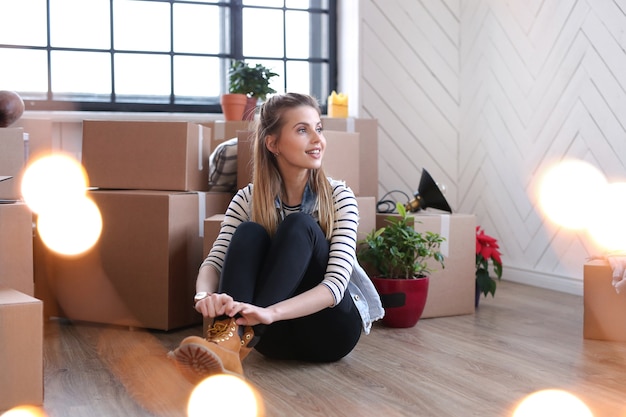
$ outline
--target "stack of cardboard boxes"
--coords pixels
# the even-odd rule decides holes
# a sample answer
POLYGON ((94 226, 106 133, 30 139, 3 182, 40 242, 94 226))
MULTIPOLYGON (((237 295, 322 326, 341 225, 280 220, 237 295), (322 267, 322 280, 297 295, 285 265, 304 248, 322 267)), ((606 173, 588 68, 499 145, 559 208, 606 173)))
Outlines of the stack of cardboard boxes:
POLYGON ((11 177, 0 182, 0 262, 0 412, 18 405, 25 404, 41 405, 43 401, 43 308, 42 302, 34 297, 33 258, 33 237, 32 216, 30 210, 20 199, 20 179, 27 159, 24 130, 20 127, 0 128, 0 178, 11 177))
POLYGON ((69 258, 58 255, 44 247, 36 237, 37 285, 45 302, 45 314, 75 320, 163 330, 168 330, 198 323, 201 318, 192 307, 198 268, 202 260, 203 220, 209 215, 224 211, 232 195, 208 192, 208 156, 216 145, 242 128, 247 129, 247 122, 211 123, 115 121, 84 120, 83 124, 82 147, 82 162, 89 178, 89 185, 96 188, 87 192, 100 209, 103 221, 102 235, 95 246, 83 254, 69 258))

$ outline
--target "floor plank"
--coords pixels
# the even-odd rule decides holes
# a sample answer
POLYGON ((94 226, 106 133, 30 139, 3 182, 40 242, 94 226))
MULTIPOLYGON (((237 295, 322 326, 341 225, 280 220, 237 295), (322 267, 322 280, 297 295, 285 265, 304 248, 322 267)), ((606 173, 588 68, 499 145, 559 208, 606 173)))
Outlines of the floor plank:
MULTIPOLYGON (((377 323, 370 335, 363 337, 353 352, 341 361, 324 365, 268 360, 253 351, 244 364, 247 380, 258 388, 264 399, 268 417, 283 416, 512 416, 514 408, 526 395, 541 389, 560 388, 575 394, 588 405, 596 417, 626 417, 626 389, 623 381, 626 374, 626 343, 586 340, 582 338, 582 297, 501 281, 495 298, 483 298, 475 315, 423 319, 412 329, 391 329, 377 323)), ((178 374, 165 355, 186 336, 201 333, 197 326, 170 332, 148 331, 56 320, 50 320, 45 327, 44 365, 45 410, 49 417, 130 416, 184 416, 187 401, 193 387, 178 374)))

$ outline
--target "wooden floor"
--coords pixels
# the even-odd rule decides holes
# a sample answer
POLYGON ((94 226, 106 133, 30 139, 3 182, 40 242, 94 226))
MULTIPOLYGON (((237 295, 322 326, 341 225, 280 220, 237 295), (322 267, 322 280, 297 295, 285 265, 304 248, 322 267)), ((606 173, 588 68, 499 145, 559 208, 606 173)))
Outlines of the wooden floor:
MULTIPOLYGON (((323 365, 270 361, 253 351, 244 364, 247 379, 259 389, 264 399, 267 416, 377 416, 512 416, 515 406, 527 395, 535 391, 550 388, 564 389, 579 397, 597 417, 626 417, 626 344, 582 339, 583 306, 581 297, 505 282, 501 282, 495 298, 483 298, 476 314, 455 317, 423 319, 412 329, 390 329, 377 324, 369 336, 364 336, 351 354, 337 363, 323 365)), ((200 333, 199 326, 174 332, 152 332, 51 320, 46 324, 44 354, 45 399, 44 408, 49 417, 132 416, 185 416, 186 403, 192 388, 166 358, 166 352, 176 346, 184 336, 200 333)))

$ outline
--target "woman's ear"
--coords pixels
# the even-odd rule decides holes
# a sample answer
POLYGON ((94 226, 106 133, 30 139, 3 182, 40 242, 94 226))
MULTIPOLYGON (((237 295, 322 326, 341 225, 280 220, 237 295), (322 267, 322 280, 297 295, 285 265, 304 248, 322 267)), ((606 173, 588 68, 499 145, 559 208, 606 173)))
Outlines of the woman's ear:
POLYGON ((277 154, 278 152, 276 137, 273 135, 267 135, 265 139, 265 145, 268 150, 273 154, 277 154))

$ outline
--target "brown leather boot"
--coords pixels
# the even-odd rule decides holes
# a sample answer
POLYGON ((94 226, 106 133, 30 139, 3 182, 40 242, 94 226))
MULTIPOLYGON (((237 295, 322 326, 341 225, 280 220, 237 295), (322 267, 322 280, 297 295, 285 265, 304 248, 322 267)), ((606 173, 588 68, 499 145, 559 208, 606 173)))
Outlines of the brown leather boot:
POLYGON ((208 329, 206 339, 196 336, 192 336, 185 338, 177 349, 168 353, 168 357, 172 358, 183 375, 192 383, 196 384, 211 375, 228 372, 243 375, 242 360, 249 352, 248 344, 254 333, 252 328, 246 328, 242 339, 239 335, 239 327, 233 318, 216 321, 208 329))

